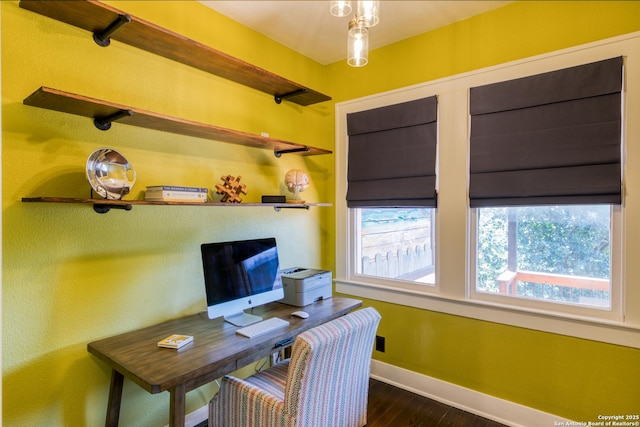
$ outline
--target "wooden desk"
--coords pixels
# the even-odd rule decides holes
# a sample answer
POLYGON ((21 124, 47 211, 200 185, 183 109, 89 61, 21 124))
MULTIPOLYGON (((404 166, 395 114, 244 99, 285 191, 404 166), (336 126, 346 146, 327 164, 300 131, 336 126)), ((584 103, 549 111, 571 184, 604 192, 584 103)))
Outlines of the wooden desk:
POLYGON ((89 343, 87 351, 106 363, 112 368, 112 375, 106 421, 106 426, 118 426, 124 378, 128 378, 150 393, 158 393, 168 390, 170 394, 170 427, 184 426, 186 393, 249 364, 276 351, 274 345, 285 338, 294 337, 302 332, 343 315, 361 306, 361 301, 335 296, 329 299, 301 308, 279 303, 272 303, 254 309, 254 313, 266 318, 277 317, 290 321, 290 326, 256 338, 249 339, 236 334, 237 327, 225 322, 221 318, 210 320, 204 312, 89 343), (178 350, 157 347, 157 342, 175 333, 194 336, 194 341, 178 350), (291 313, 301 309, 310 314, 306 320, 292 317, 291 313))

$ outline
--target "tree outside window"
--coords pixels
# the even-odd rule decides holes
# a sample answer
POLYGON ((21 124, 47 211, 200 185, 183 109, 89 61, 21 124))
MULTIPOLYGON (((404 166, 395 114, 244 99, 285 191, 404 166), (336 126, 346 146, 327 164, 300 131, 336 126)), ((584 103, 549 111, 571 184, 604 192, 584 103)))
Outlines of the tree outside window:
POLYGON ((478 220, 476 291, 503 294, 518 297, 555 302, 607 308, 611 307, 611 207, 607 205, 565 205, 561 206, 538 206, 481 208, 477 209, 478 220))

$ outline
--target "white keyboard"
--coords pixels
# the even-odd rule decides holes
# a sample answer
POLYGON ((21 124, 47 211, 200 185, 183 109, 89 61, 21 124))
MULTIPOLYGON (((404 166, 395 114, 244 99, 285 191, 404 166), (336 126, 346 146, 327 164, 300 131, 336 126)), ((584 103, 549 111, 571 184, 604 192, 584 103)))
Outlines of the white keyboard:
POLYGON ((247 326, 237 330, 236 331, 237 334, 242 335, 246 337, 251 338, 265 334, 284 327, 289 326, 290 323, 288 321, 281 319, 277 317, 273 317, 247 326))

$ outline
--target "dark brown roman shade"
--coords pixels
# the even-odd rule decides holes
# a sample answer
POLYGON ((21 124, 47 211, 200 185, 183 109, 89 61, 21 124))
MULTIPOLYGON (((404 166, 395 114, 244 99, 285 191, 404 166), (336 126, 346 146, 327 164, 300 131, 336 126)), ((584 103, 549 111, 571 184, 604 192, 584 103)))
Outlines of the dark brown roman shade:
POLYGON ((611 59, 537 75, 470 89, 471 134, 470 139, 470 177, 469 194, 471 207, 552 204, 621 204, 621 98, 623 57, 611 59))
POLYGON ((437 207, 436 186, 437 98, 433 96, 426 98, 355 113, 347 114, 347 125, 349 138, 348 161, 348 178, 347 207, 437 207))

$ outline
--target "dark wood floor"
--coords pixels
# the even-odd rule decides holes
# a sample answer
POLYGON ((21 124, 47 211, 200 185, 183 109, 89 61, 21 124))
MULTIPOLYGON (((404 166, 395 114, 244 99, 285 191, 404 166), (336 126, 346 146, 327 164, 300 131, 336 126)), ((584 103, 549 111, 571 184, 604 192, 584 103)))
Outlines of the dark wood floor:
MULTIPOLYGON (((370 382, 367 427, 506 427, 504 425, 461 410, 373 379, 370 382)), ((195 427, 207 427, 207 422, 205 421, 195 427)))
POLYGON ((382 382, 370 379, 367 427, 429 427, 433 426, 464 427, 505 427, 501 424, 478 416, 407 391, 400 389, 382 382))

